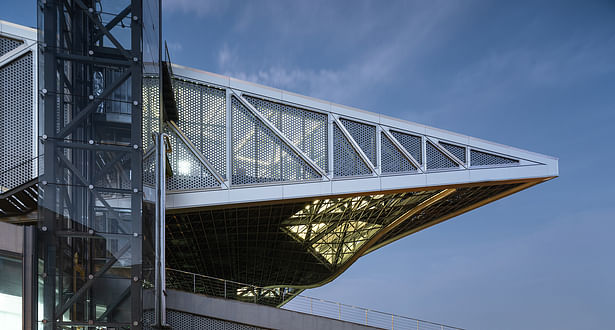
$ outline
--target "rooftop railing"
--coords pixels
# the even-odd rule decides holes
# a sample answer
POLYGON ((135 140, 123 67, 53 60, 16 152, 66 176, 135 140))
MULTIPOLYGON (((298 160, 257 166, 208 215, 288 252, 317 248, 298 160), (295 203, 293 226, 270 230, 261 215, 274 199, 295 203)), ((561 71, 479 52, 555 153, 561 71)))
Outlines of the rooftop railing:
POLYGON ((406 329, 419 330, 464 330, 460 328, 438 323, 398 315, 321 299, 299 294, 303 290, 296 290, 285 288, 265 288, 183 271, 167 268, 166 272, 167 280, 167 288, 185 291, 247 302, 265 304, 274 306, 284 304, 283 308, 289 310, 349 322, 385 329, 398 330, 406 329))

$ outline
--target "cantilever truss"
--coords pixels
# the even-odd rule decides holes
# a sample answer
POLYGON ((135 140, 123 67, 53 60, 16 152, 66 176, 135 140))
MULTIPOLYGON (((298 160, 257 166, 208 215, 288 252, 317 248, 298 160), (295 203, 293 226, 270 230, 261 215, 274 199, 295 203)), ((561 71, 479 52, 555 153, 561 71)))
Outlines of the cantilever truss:
MULTIPOLYGON (((557 159, 359 110, 175 65, 173 83, 178 112, 177 122, 167 122, 165 130, 172 136, 174 151, 170 159, 173 175, 167 187, 167 267, 272 289, 276 292, 288 292, 321 285, 335 278, 361 256, 398 239, 485 204, 557 176, 557 159)), ((169 287, 188 288, 191 282, 176 274, 169 274, 169 287)), ((277 305, 287 300, 257 298, 237 295, 236 299, 250 300, 277 305)), ((145 90, 145 95, 155 100, 156 92, 145 90)), ((209 294, 210 287, 203 285, 196 289, 209 294)), ((156 117, 145 110, 144 117, 156 117)))

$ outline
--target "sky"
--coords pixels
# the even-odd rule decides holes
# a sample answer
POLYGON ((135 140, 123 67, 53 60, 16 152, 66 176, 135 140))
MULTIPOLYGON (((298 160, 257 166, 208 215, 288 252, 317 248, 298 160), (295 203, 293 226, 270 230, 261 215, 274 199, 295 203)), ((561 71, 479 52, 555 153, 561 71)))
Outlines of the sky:
MULTIPOLYGON (((560 177, 410 236, 362 257, 337 279, 322 287, 305 291, 306 295, 472 329, 608 329, 615 323, 615 182, 613 136, 615 129, 615 1, 437 1, 215 1, 163 0, 163 30, 174 63, 235 77, 560 158, 560 177)), ((0 1, 0 19, 31 26, 36 25, 34 1, 0 1)))

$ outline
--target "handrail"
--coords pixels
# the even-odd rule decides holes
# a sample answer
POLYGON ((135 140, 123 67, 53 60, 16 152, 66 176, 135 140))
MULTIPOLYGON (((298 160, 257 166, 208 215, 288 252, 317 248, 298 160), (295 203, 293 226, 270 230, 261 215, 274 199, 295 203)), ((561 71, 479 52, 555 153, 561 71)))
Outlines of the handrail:
POLYGON ((267 304, 266 298, 283 298, 284 309, 355 323, 386 329, 418 329, 462 330, 464 329, 439 323, 369 309, 312 297, 296 293, 288 292, 286 288, 266 288, 185 271, 170 268, 166 268, 167 276, 167 288, 174 289, 213 296, 249 302, 267 304), (287 296, 283 297, 286 292, 287 296))

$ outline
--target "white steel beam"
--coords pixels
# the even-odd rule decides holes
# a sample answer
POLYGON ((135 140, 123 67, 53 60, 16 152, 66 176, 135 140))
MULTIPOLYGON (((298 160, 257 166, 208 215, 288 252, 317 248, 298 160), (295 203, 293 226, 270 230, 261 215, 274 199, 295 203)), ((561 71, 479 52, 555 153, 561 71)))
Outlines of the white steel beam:
POLYGON ((285 144, 292 150, 311 167, 320 174, 323 178, 330 179, 325 171, 318 166, 312 159, 308 157, 306 153, 304 152, 296 146, 278 129, 266 118, 246 100, 243 97, 240 93, 230 89, 235 97, 256 117, 278 137, 285 144))
POLYGON ((405 157, 416 167, 419 172, 424 172, 423 168, 422 167, 418 162, 401 144, 390 132, 388 128, 384 127, 383 126, 382 130, 389 139, 391 140, 393 144, 402 154, 405 157))
POLYGON ((200 161, 202 165, 206 167, 211 174, 215 177, 218 182, 226 188, 228 188, 224 179, 215 169, 211 163, 203 156, 201 152, 197 150, 193 143, 188 139, 177 125, 173 121, 169 121, 168 126, 171 131, 177 135, 177 136, 184 144, 193 155, 200 161))
POLYGON ((461 167, 467 169, 466 165, 459 159, 445 148, 439 144, 439 140, 437 140, 437 141, 430 137, 426 137, 429 142, 441 152, 445 154, 445 155, 456 163, 461 167))
POLYGON ((339 119, 339 116, 334 114, 333 117, 338 127, 343 134, 350 143, 353 148, 358 153, 360 157, 363 161, 369 168, 373 175, 377 175, 375 167, 351 135, 344 126, 339 119))

